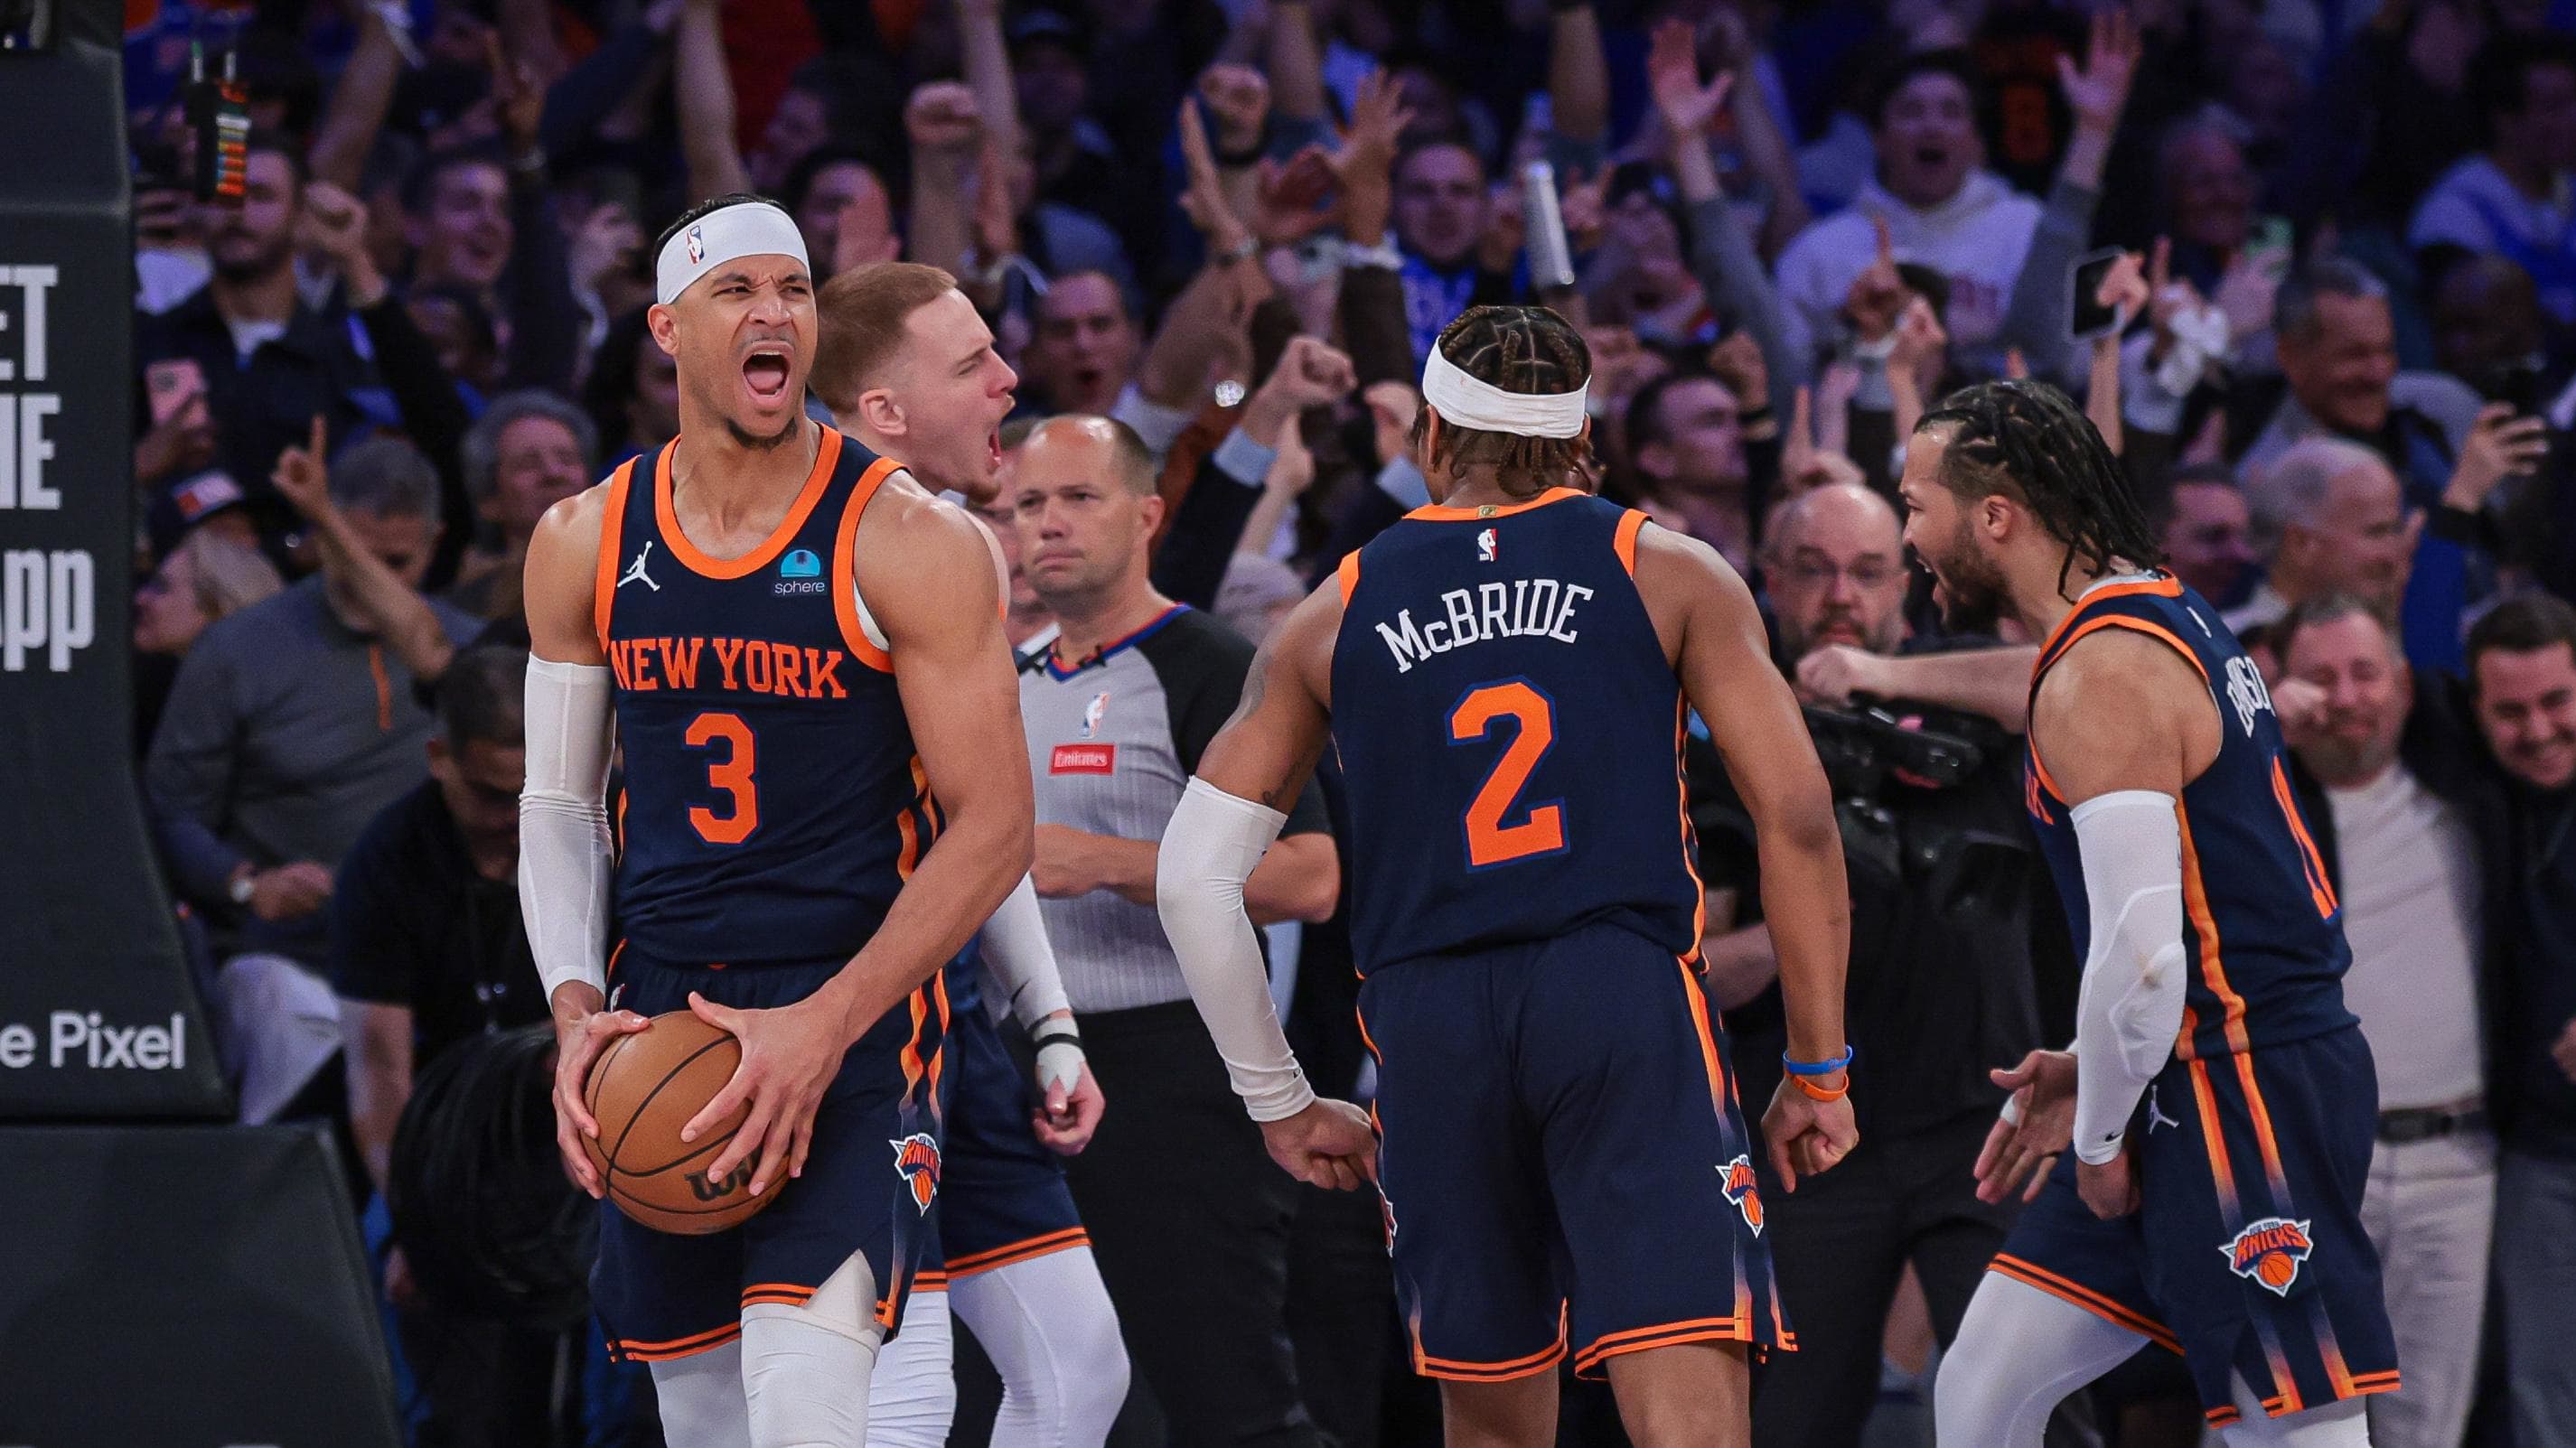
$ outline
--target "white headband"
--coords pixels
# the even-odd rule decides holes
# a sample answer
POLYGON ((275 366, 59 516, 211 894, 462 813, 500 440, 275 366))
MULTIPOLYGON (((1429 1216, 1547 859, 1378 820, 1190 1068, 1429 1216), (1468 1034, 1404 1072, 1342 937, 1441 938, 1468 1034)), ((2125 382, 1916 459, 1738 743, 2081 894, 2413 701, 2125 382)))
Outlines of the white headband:
POLYGON ((1438 408, 1442 418, 1454 426, 1549 438, 1571 438, 1581 432, 1585 421, 1588 383, 1567 394, 1514 394, 1470 376, 1446 359, 1435 345, 1424 367, 1422 392, 1426 402, 1438 408))
POLYGON ((810 271, 805 243, 794 221, 780 207, 764 201, 739 203, 716 210, 687 225, 664 245, 657 260, 656 301, 668 306, 697 281, 727 262, 753 255, 787 255, 810 271))

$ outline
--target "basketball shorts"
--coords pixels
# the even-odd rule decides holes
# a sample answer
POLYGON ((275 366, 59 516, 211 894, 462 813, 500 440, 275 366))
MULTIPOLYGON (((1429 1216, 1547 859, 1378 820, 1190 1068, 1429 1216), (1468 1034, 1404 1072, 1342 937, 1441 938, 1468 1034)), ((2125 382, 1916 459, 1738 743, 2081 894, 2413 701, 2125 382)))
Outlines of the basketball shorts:
POLYGON ((2376 1130, 2376 1073, 2360 1029, 2350 1025, 2324 1035, 2235 1055, 2173 1062, 2153 1081, 2126 1133, 2140 1173, 2141 1211, 2110 1221, 2096 1218, 2078 1195, 2073 1154, 2062 1155, 2040 1197, 2022 1214, 1990 1269, 2051 1293, 2183 1355, 2211 1424, 2237 1420, 2229 1376, 2241 1375, 2274 1417, 2342 1398, 2396 1390, 2399 1376, 2377 1258, 2359 1217, 2376 1130))
POLYGON ((1089 1243, 1057 1158, 1036 1141, 1031 1125, 1034 1104, 1028 1080, 1006 1047, 996 1024, 979 1008, 957 1012, 951 1022, 941 1086, 946 1112, 939 1231, 948 1278, 963 1277, 1089 1243))
POLYGON ((1609 1357, 1680 1343, 1721 1339, 1759 1348, 1795 1346, 1776 1294, 1752 1160, 1761 1147, 1745 1125, 1723 1039, 1694 969, 1629 929, 1595 924, 1546 942, 1409 960, 1369 974, 1360 990, 1361 1029, 1378 1064, 1379 1172, 1395 1275, 1414 1371, 1435 1378, 1491 1382, 1548 1371, 1571 1349, 1579 1375, 1599 1377, 1609 1357))
MULTIPOLYGON (((599 1248, 592 1276, 593 1299, 614 1356, 623 1361, 659 1362, 709 1350, 737 1338, 741 1309, 759 1303, 800 1305, 853 1254, 864 1254, 879 1292, 874 1315, 892 1336, 915 1276, 940 1185, 940 1149, 932 1100, 941 1070, 948 999, 936 977, 877 1023, 848 1051, 816 1114, 804 1173, 769 1186, 779 1200, 734 1229, 698 1236, 664 1233, 634 1223, 610 1201, 601 1203, 599 1248)), ((610 980, 612 1005, 650 1017, 685 1008, 692 990, 719 1004, 745 1009, 781 1008, 808 997, 842 967, 846 959, 726 969, 670 966, 642 959, 630 948, 618 957, 610 980)))

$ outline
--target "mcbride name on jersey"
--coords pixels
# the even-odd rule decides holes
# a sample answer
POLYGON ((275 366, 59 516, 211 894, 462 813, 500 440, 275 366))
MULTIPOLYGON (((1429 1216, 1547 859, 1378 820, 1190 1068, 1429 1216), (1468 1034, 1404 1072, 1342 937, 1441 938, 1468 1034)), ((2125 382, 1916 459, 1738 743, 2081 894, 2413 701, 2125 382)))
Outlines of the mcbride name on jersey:
POLYGON ((1556 938, 1593 922, 1619 923, 1679 958, 1696 955, 1700 904, 1678 765, 1682 691, 1631 574, 1641 515, 1568 488, 1527 503, 1492 508, 1418 508, 1342 563, 1344 614, 1333 662, 1332 735, 1350 788, 1353 946, 1363 973, 1410 958, 1556 938))
MULTIPOLYGON (((1522 578, 1448 590, 1426 611, 1432 619, 1417 628, 1411 607, 1400 608, 1394 620, 1377 624, 1375 630, 1393 656, 1399 672, 1409 672, 1425 658, 1476 643, 1510 638, 1541 637, 1572 645, 1579 640, 1572 621, 1580 604, 1594 596, 1593 588, 1552 578, 1522 578)), ((1491 552, 1499 545, 1496 530, 1488 525, 1478 537, 1479 552, 1491 552)))

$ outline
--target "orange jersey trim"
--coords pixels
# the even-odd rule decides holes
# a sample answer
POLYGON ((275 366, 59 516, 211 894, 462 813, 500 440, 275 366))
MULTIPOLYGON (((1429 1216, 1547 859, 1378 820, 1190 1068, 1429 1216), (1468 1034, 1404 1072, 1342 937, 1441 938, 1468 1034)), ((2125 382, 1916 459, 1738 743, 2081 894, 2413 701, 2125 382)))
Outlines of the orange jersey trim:
MULTIPOLYGON (((2200 965, 2204 984, 2222 1005, 2222 1029, 2230 1050, 2241 1054, 2251 1048, 2244 1022, 2246 1004, 2226 977, 2220 936, 2209 901, 2187 807, 2178 797, 2175 807, 2180 830, 2186 911, 2200 945, 2200 965)), ((2190 1046, 2188 1035, 2182 1045, 2190 1046)))
POLYGON ((1344 555, 1337 568, 1337 575, 1341 600, 1347 607, 1359 582, 1361 564, 1359 550, 1355 549, 1344 555))
POLYGON ((1649 518, 1642 510, 1631 509, 1623 514, 1614 533, 1614 549, 1626 573, 1633 579, 1636 572, 1636 552, 1638 535, 1649 518))
MULTIPOLYGON (((1731 1341, 1752 1344, 1755 1340, 1751 1322, 1742 1317, 1698 1319, 1604 1335, 1574 1357, 1577 1376, 1594 1376, 1592 1370, 1614 1357, 1697 1341, 1731 1341)), ((1782 1343, 1782 1351, 1794 1350, 1794 1343, 1782 1343)))
POLYGON ((604 654, 608 649, 610 625, 622 539, 622 527, 635 460, 630 459, 615 470, 610 477, 604 507, 594 585, 594 627, 604 654))
POLYGON ((1431 1357, 1421 1344, 1418 1323, 1408 1324, 1412 1368, 1420 1376, 1452 1381, 1499 1382, 1531 1376, 1552 1369, 1565 1355, 1567 1347, 1567 1305, 1561 1301, 1557 1339, 1549 1346, 1517 1358, 1493 1362, 1479 1362, 1431 1357))
POLYGON ((842 445, 842 436, 836 429, 822 428, 816 460, 803 487, 779 525, 752 550, 731 559, 716 559, 700 551, 686 536, 675 515, 672 467, 679 443, 677 438, 660 453, 654 482, 656 519, 664 540, 683 565, 704 576, 719 580, 740 579, 760 569, 777 557, 804 524, 819 501, 833 473, 842 445))
POLYGON ((1546 490, 1535 498, 1520 503, 1505 505, 1453 506, 1429 504, 1404 514, 1406 520, 1433 521, 1480 521, 1523 513, 1571 498, 1591 496, 1571 487, 1557 487, 1546 490))
POLYGON ((1070 1249, 1090 1246, 1086 1228, 1076 1226, 994 1248, 950 1258, 946 1263, 948 1279, 954 1280, 1070 1249))
POLYGON ((739 1338, 741 1325, 737 1321, 699 1334, 661 1342, 641 1342, 611 1338, 607 1344, 615 1355, 625 1361, 652 1363, 693 1356, 722 1346, 739 1338))
POLYGON ((2275 757, 2271 771, 2273 791, 2302 854, 2312 892, 2312 901, 2322 916, 2331 917, 2340 906, 2320 852, 2304 823, 2280 759, 2275 757))
POLYGON ((2061 620, 2041 646, 2034 672, 2043 671, 2058 653, 2061 642, 2072 642, 2063 637, 2088 607, 2097 602, 2130 596, 2147 595, 2179 598, 2182 588, 2180 581, 2168 573, 2155 578, 2090 590, 2079 599, 2075 607, 2061 620))
POLYGON ((861 663, 880 672, 892 672, 893 666, 889 652, 876 646, 867 636, 860 622, 855 539, 862 514, 884 481, 900 466, 891 459, 880 458, 863 473, 850 496, 836 530, 832 571, 834 612, 846 644, 861 663))
POLYGON ((1989 1270, 2048 1293, 2176 1353, 2183 1352, 2177 1336, 2167 1327, 2094 1291, 2018 1257, 2000 1253, 1990 1261, 1989 1270))
POLYGON ((1697 870, 1695 833, 1689 816, 1686 748, 1689 702, 1686 694, 1676 700, 1675 745, 1675 766, 1680 805, 1681 854, 1686 873, 1693 887, 1694 917, 1690 952, 1681 958, 1686 966, 1700 963, 1707 922, 1707 890, 1697 870))

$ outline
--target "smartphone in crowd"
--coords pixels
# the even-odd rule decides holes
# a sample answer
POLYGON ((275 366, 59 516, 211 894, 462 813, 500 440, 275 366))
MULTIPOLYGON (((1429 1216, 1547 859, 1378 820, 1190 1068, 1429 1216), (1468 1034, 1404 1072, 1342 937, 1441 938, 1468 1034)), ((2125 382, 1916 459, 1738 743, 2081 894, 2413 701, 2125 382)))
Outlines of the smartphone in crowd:
POLYGON ((2069 332, 2071 339, 2081 342, 2090 341, 2113 331, 2123 323, 2117 308, 2100 304, 2097 295, 2105 276, 2124 254, 2122 248, 2112 247, 2091 252, 2077 259, 2070 273, 2071 303, 2069 332))

